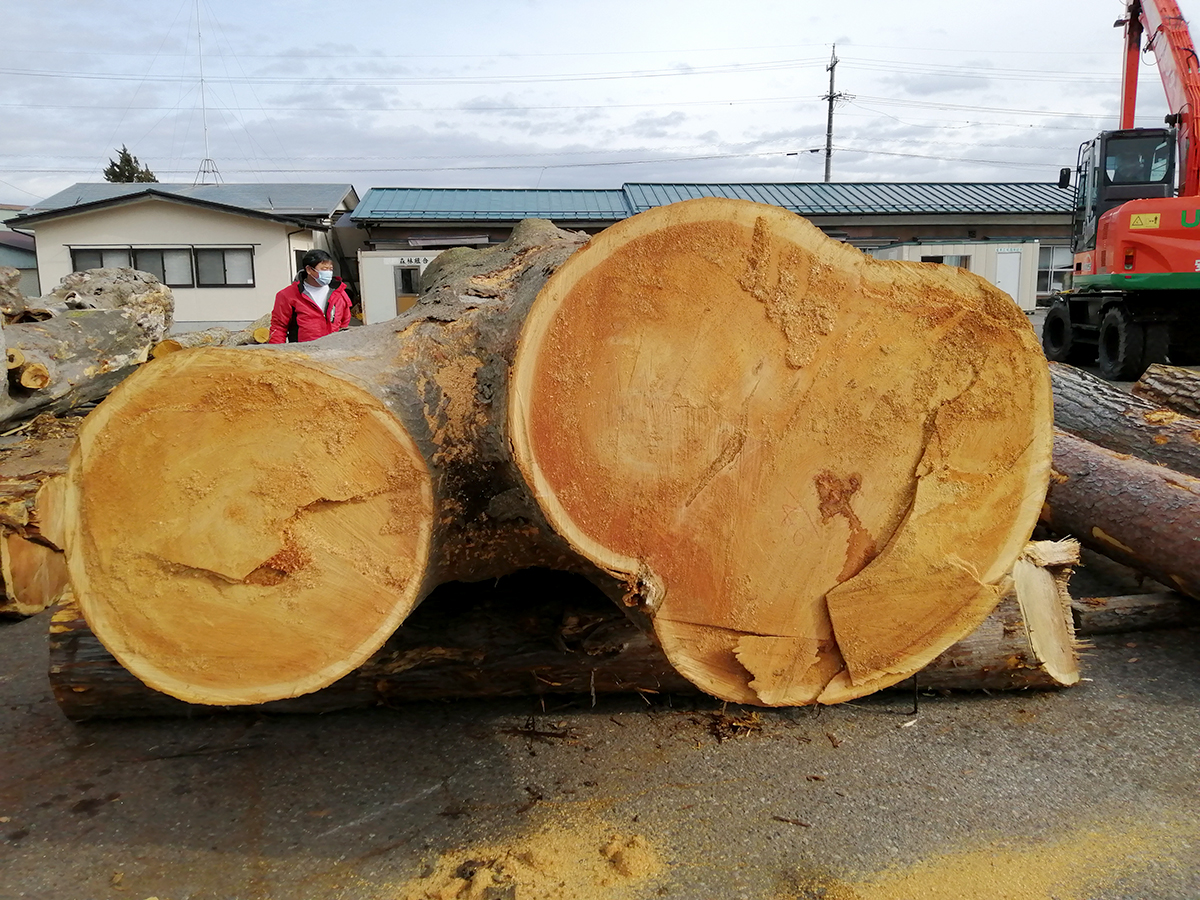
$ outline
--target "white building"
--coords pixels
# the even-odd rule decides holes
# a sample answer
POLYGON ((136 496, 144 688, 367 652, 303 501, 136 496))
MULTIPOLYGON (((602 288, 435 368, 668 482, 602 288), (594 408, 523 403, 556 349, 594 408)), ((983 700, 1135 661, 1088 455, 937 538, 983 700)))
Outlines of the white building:
POLYGON ((208 185, 79 183, 30 207, 8 222, 9 227, 36 236, 38 270, 42 286, 48 291, 70 272, 109 266, 130 266, 153 274, 174 290, 176 330, 193 330, 216 324, 241 326, 271 311, 275 293, 294 279, 302 254, 316 246, 332 254, 338 274, 355 288, 360 231, 341 218, 359 202, 350 184, 232 184, 208 185))
POLYGON ((1032 313, 1037 306, 1040 256, 1041 246, 1038 240, 1020 241, 982 241, 970 242, 918 241, 897 243, 870 250, 871 255, 879 259, 904 260, 939 263, 963 268, 980 276, 1011 296, 1023 312, 1032 313))

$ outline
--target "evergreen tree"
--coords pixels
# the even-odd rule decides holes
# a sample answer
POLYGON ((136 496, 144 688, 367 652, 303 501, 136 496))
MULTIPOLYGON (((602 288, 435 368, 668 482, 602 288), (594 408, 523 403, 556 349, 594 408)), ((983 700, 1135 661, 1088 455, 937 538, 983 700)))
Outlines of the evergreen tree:
POLYGON ((103 174, 106 181, 113 183, 131 183, 158 182, 157 178, 146 166, 142 166, 137 158, 130 153, 124 144, 115 160, 111 159, 103 174))

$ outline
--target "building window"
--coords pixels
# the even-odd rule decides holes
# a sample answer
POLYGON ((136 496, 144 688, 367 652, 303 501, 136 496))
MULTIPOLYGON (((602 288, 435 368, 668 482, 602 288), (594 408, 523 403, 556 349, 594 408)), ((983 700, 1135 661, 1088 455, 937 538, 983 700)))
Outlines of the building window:
POLYGON ((204 249, 195 249, 196 281, 198 287, 254 287, 253 253, 251 249, 204 249))
POLYGON ((419 268, 403 267, 394 267, 394 276, 396 297, 414 295, 419 294, 419 280, 420 272, 419 268))
POLYGON ((1039 295, 1047 295, 1061 291, 1069 287, 1069 276, 1073 266, 1073 254, 1069 246, 1057 245, 1042 245, 1039 249, 1039 260, 1037 290, 1039 295))
POLYGON ((193 287, 194 284, 191 249, 147 249, 139 248, 134 250, 134 268, 152 274, 164 284, 171 287, 193 287))
POLYGON ((113 248, 111 249, 71 249, 73 271, 80 272, 90 269, 112 267, 127 267, 131 265, 129 248, 113 248))
POLYGON ((971 259, 970 255, 943 255, 939 256, 922 256, 920 261, 925 262, 939 263, 950 266, 964 268, 970 270, 971 259))

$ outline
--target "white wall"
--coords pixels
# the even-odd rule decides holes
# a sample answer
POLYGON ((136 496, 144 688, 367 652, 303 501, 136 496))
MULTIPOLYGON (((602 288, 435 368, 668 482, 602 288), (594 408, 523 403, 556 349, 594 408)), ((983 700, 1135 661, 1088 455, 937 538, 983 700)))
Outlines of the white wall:
POLYGON ((969 270, 1007 291, 1024 312, 1033 312, 1036 308, 1036 293, 1040 243, 1036 241, 1010 242, 981 241, 977 242, 945 243, 938 242, 893 244, 873 250, 869 253, 876 258, 919 261, 926 256, 968 256, 972 259, 969 270), (1016 274, 1013 285, 999 283, 1007 280, 1006 273, 1016 274), (1019 260, 1019 268, 1013 260, 1014 254, 1019 260))
POLYGON ((276 292, 287 285, 295 275, 294 249, 304 250, 313 247, 313 232, 290 225, 148 198, 138 202, 49 220, 31 227, 36 234, 39 272, 44 291, 52 290, 72 269, 70 248, 107 246, 122 247, 254 247, 254 287, 196 288, 174 288, 176 330, 186 330, 186 323, 217 322, 248 323, 271 311, 276 292))
POLYGON ((399 297, 396 291, 394 269, 399 268, 417 268, 421 273, 440 251, 421 250, 412 252, 389 250, 359 250, 358 255, 360 286, 365 324, 373 324, 393 318, 415 302, 415 296, 399 297))

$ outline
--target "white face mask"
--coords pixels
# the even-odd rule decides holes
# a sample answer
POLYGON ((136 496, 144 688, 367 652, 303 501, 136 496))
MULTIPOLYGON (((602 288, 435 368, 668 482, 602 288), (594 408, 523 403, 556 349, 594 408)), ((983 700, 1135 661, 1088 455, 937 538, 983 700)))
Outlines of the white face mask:
POLYGON ((330 285, 333 275, 332 270, 316 270, 316 280, 321 285, 330 285))

